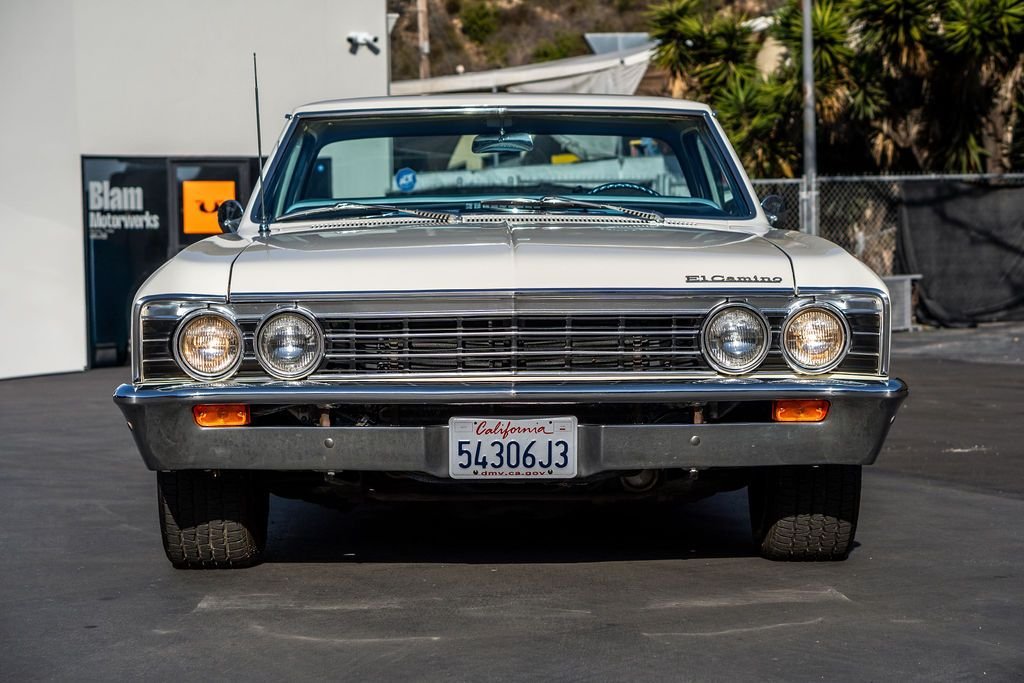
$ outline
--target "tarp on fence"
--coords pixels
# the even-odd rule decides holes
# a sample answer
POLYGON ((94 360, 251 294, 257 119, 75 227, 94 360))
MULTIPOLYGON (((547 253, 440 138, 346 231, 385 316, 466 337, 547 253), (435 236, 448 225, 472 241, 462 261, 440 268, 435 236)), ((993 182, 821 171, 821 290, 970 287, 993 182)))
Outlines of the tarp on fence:
POLYGON ((897 247, 897 268, 907 274, 920 273, 918 320, 949 326, 1004 320, 1024 320, 1024 185, 1001 185, 996 181, 913 180, 902 182, 902 217, 897 247))

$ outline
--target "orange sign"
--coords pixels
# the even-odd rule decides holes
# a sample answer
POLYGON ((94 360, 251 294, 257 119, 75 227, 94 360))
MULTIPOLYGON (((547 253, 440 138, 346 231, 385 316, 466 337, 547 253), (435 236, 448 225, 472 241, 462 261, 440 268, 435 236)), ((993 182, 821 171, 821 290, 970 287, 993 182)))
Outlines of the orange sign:
POLYGON ((217 234, 222 232, 217 220, 217 212, 221 203, 227 200, 236 198, 236 181, 208 180, 183 181, 181 185, 182 201, 182 225, 184 234, 217 234))

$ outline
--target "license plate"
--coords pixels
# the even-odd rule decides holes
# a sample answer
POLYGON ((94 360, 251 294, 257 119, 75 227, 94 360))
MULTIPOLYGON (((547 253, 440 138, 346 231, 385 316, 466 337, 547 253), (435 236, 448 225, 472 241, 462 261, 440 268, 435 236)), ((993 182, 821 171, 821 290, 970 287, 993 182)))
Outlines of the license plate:
POLYGON ((456 479, 518 480, 535 479, 569 479, 577 475, 576 417, 557 417, 529 419, 475 418, 451 418, 449 424, 449 475, 456 479))

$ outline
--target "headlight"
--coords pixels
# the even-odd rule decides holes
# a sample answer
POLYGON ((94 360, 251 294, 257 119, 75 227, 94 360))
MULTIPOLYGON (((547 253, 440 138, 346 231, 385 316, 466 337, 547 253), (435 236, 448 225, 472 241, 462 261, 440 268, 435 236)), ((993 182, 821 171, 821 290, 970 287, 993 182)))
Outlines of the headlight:
POLYGON ((230 375, 236 370, 242 359, 242 334, 235 322, 222 314, 209 311, 200 311, 185 318, 177 329, 173 343, 176 360, 183 370, 195 379, 204 380, 222 379, 230 375))
POLYGON ((707 360, 716 370, 728 374, 743 374, 756 368, 764 359, 768 352, 770 334, 768 324, 763 315, 748 306, 731 305, 720 309, 709 317, 704 326, 701 337, 702 349, 707 360))
POLYGON ((782 349, 787 362, 798 372, 816 374, 827 372, 837 366, 845 356, 848 346, 849 335, 845 319, 838 312, 818 305, 800 309, 793 313, 785 323, 782 332, 782 349))
POLYGON ((324 344, 322 332, 318 324, 307 314, 295 311, 272 314, 260 326, 257 332, 256 348, 259 361, 267 372, 280 379, 296 379, 310 374, 322 361, 324 344))

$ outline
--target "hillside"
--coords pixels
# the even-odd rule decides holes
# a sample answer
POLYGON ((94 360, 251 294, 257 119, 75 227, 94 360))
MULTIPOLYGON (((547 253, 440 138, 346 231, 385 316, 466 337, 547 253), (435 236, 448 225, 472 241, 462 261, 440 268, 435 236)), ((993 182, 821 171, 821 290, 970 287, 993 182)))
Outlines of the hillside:
MULTIPOLYGON (((466 71, 477 71, 582 55, 590 52, 583 38, 584 32, 647 31, 647 12, 656 2, 648 0, 429 0, 429 17, 431 76, 454 74, 460 64, 466 71)), ((389 0, 388 11, 400 14, 392 35, 392 77, 394 81, 418 77, 416 0, 389 0)))

